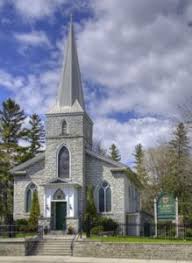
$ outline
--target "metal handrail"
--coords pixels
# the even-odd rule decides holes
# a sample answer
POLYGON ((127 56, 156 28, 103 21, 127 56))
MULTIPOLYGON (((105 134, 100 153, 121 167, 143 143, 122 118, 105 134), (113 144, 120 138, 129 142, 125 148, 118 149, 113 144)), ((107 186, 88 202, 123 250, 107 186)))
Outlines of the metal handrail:
POLYGON ((80 235, 80 232, 78 232, 74 237, 72 240, 71 245, 71 256, 73 256, 73 253, 75 240, 77 240, 80 235))

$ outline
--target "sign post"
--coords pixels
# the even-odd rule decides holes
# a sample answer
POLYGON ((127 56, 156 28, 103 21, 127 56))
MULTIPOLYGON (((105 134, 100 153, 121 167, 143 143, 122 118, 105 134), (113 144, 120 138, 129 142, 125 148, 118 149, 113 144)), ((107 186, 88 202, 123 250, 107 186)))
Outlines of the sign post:
POLYGON ((178 237, 179 236, 178 225, 179 222, 178 217, 178 199, 174 197, 174 195, 170 193, 162 193, 164 192, 160 193, 157 199, 154 199, 154 211, 155 229, 155 236, 156 238, 158 234, 158 230, 157 227, 158 221, 171 221, 175 220, 176 230, 176 235, 174 236, 178 237))
POLYGON ((155 237, 157 237, 157 201, 155 197, 154 202, 154 212, 155 226, 155 237))
POLYGON ((179 221, 178 208, 178 199, 176 196, 176 202, 175 200, 176 204, 176 238, 180 237, 179 236, 179 221))

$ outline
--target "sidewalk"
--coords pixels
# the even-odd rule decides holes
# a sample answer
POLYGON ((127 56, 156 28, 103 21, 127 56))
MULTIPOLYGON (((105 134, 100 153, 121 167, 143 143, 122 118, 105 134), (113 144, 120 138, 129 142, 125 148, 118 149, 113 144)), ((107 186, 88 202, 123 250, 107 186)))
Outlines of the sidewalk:
POLYGON ((185 263, 183 262, 188 263, 192 262, 192 261, 178 261, 172 260, 174 261, 166 260, 145 260, 127 259, 123 259, 95 258, 72 257, 52 256, 38 256, 18 257, 1 257, 0 255, 0 262, 5 263, 16 263, 14 262, 23 263, 39 263, 44 262, 49 263, 59 263, 63 262, 64 263, 147 263, 151 262, 152 263, 185 263))

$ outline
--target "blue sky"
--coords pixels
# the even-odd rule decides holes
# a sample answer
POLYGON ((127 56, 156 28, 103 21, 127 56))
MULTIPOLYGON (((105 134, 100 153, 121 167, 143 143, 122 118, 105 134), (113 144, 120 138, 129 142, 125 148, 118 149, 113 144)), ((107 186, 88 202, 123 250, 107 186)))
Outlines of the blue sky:
POLYGON ((60 70, 64 57, 65 42, 70 14, 73 13, 79 57, 87 108, 95 124, 94 129, 94 137, 101 141, 107 149, 111 143, 116 143, 121 151, 123 161, 127 162, 133 159, 132 153, 136 144, 141 143, 147 149, 169 139, 175 120, 179 120, 181 115, 179 106, 188 103, 191 97, 192 69, 192 30, 190 26, 192 14, 192 2, 187 0, 130 0, 14 0, 0 0, 0 102, 9 97, 14 98, 25 110, 29 115, 33 112, 43 115, 54 102, 60 75, 60 70))

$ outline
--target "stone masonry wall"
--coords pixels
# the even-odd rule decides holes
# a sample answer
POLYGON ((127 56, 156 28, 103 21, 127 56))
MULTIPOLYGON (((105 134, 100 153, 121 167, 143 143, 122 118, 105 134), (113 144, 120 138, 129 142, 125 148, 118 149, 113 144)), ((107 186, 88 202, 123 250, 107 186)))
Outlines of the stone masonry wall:
POLYGON ((111 243, 92 241, 76 241, 74 245, 73 255, 77 257, 94 257, 113 258, 146 259, 159 259, 164 260, 162 259, 171 260, 192 260, 192 244, 156 244, 122 243, 111 243))
POLYGON ((25 198, 27 186, 32 182, 36 184, 37 187, 41 213, 43 216, 43 203, 44 189, 42 185, 41 184, 45 182, 44 177, 44 167, 45 165, 44 160, 36 163, 30 166, 26 169, 27 175, 22 176, 16 175, 14 178, 14 219, 27 218, 29 217, 29 213, 25 213, 25 202, 26 198, 25 198))
POLYGON ((25 256, 25 240, 23 239, 12 241, 14 240, 7 240, 3 239, 5 240, 0 240, 0 256, 25 256))
POLYGON ((70 176, 69 181, 76 183, 78 183, 81 187, 79 191, 79 200, 82 200, 79 203, 79 212, 83 214, 85 199, 85 146, 85 142, 84 125, 85 117, 84 113, 71 113, 69 114, 65 113, 61 114, 48 114, 47 117, 47 130, 46 128, 47 136, 46 154, 45 163, 45 176, 48 180, 58 177, 57 170, 57 159, 58 153, 60 149, 63 145, 67 147, 69 151, 70 155, 70 176), (65 120, 67 124, 67 134, 62 135, 61 132, 62 122, 65 120))
POLYGON ((103 180, 105 180, 109 183, 111 188, 112 202, 112 211, 107 213, 102 213, 103 215, 108 216, 112 218, 118 222, 124 224, 125 222, 125 197, 124 199, 125 190, 124 183, 125 179, 124 175, 119 175, 112 174, 110 168, 112 168, 112 165, 104 161, 98 159, 87 154, 86 157, 86 185, 91 184, 94 186, 95 190, 94 194, 95 198, 95 202, 97 205, 97 194, 98 188, 100 184, 103 180))

